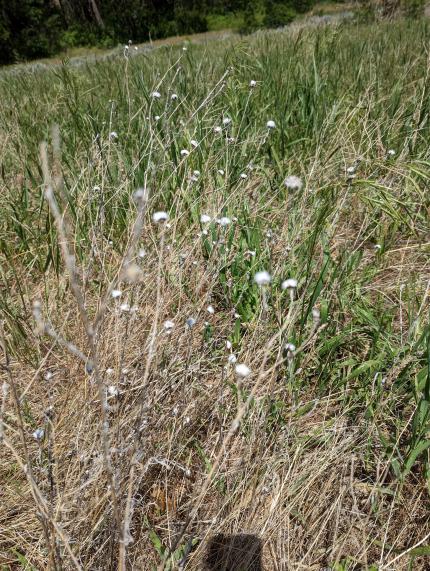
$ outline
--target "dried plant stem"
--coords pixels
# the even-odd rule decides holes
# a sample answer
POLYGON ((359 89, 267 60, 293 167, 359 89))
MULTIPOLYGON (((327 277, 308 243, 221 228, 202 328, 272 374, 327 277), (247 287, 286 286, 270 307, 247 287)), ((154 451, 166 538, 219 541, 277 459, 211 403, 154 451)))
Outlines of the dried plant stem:
MULTIPOLYGON (((156 353, 155 347, 157 335, 159 318, 162 304, 162 277, 165 237, 164 228, 161 232, 160 243, 159 258, 157 272, 157 288, 155 313, 152 324, 148 346, 148 353, 142 383, 142 396, 140 407, 140 413, 137 419, 141 419, 144 411, 145 402, 144 398, 145 394, 145 390, 152 363, 156 353)), ((137 427, 137 440, 133 450, 132 457, 124 519, 122 526, 122 532, 120 544, 119 561, 119 567, 120 571, 126 570, 126 551, 128 539, 131 515, 131 507, 133 496, 134 477, 135 467, 135 460, 138 453, 138 447, 141 443, 142 434, 140 428, 141 427, 137 427)))
MULTIPOLYGON (((34 479, 29 462, 23 463, 19 455, 12 444, 7 437, 4 437, 4 443, 13 455, 17 463, 25 475, 30 486, 33 497, 38 508, 45 519, 49 520, 49 510, 48 505, 34 479)), ((69 541, 65 533, 53 518, 49 522, 67 551, 74 566, 79 571, 83 571, 83 568, 72 551, 69 541)))
POLYGON ((4 418, 6 410, 7 403, 10 386, 6 381, 4 381, 1 388, 2 396, 0 411, 0 446, 1 444, 3 439, 4 431, 5 433, 4 426, 4 418))
POLYGON ((117 495, 117 487, 112 463, 110 447, 109 426, 103 383, 99 370, 97 346, 95 330, 90 320, 85 307, 83 294, 79 285, 74 256, 70 253, 69 246, 70 240, 66 233, 66 229, 54 195, 49 169, 46 143, 42 143, 40 147, 41 161, 45 184, 45 194, 56 224, 61 249, 64 262, 69 275, 71 289, 76 300, 80 317, 85 329, 89 350, 89 359, 87 365, 87 370, 92 373, 98 394, 101 416, 101 437, 104 463, 110 490, 114 519, 119 534, 121 520, 117 495))
POLYGON ((134 222, 129 242, 124 255, 121 260, 120 265, 115 278, 111 281, 101 302, 94 320, 94 329, 97 331, 104 317, 112 292, 116 285, 118 280, 123 278, 127 279, 127 271, 131 263, 132 256, 134 255, 137 244, 142 234, 148 197, 147 189, 142 189, 144 195, 138 198, 138 209, 136 218, 134 222))
POLYGON ((18 430, 24 455, 25 464, 21 459, 14 447, 6 436, 2 433, 2 441, 13 454, 17 462, 23 470, 30 485, 33 497, 42 516, 42 524, 49 553, 50 560, 53 568, 57 568, 57 562, 55 545, 55 537, 52 536, 52 531, 55 531, 64 544, 78 570, 80 567, 61 529, 56 523, 45 500, 36 483, 26 439, 24 424, 18 390, 11 370, 9 354, 4 329, 4 324, 2 320, 0 323, 0 343, 4 357, 4 368, 7 374, 13 402, 17 419, 18 430), (51 534, 47 531, 51 528, 51 534))

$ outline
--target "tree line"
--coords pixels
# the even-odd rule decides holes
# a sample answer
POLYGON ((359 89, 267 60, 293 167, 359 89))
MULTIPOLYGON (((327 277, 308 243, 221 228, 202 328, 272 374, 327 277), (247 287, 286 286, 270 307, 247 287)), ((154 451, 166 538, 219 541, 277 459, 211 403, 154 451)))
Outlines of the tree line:
POLYGON ((202 32, 208 30, 208 15, 241 13, 243 20, 243 31, 249 31, 262 26, 281 26, 292 20, 296 14, 308 10, 316 0, 0 0, 0 65, 53 55, 69 47, 88 45, 109 47, 122 42, 140 42, 169 36, 202 32))
MULTIPOLYGON (((82 46, 109 47, 130 41, 139 42, 171 36, 203 32, 208 29, 208 18, 217 15, 240 15, 243 23, 240 31, 247 33, 261 27, 279 27, 287 24, 299 14, 307 11, 315 4, 323 0, 0 0, 0 64, 4 64, 50 56, 71 47, 82 46)), ((391 17, 399 11, 407 15, 417 16, 422 13, 425 0, 355 0, 362 8, 363 13, 372 16, 391 17)), ((340 3, 347 0, 336 0, 340 3)))

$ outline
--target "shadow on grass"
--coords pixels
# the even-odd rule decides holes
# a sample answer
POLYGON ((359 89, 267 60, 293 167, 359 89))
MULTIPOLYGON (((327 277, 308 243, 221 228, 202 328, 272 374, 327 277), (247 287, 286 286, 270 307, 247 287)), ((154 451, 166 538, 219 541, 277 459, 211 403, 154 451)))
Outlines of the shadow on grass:
POLYGON ((263 571, 262 562, 262 546, 260 538, 251 534, 240 534, 232 535, 218 534, 209 541, 205 562, 207 571, 263 571))

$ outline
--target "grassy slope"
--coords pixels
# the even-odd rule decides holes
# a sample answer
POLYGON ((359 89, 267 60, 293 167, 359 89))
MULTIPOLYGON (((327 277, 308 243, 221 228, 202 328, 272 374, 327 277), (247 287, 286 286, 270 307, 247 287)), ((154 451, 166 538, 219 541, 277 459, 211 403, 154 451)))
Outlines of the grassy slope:
POLYGON ((1 76, 0 138, 2 215, 0 241, 3 296, 0 300, 10 364, 1 374, 21 398, 14 403, 13 389, 3 401, 6 443, 1 462, 0 561, 15 562, 17 549, 37 570, 62 559, 64 569, 74 568, 70 551, 83 569, 119 568, 116 529, 127 527, 134 540, 125 553, 130 569, 152 569, 167 546, 197 539, 186 569, 199 569, 209 538, 219 531, 256 533, 262 538, 264 569, 316 569, 337 563, 343 569, 425 569, 429 559, 413 546, 426 546, 429 531, 427 439, 430 390, 428 363, 429 223, 428 64, 424 47, 430 38, 426 23, 271 32, 204 46, 162 48, 153 54, 31 74, 1 76), (38 143, 49 140, 49 162, 55 192, 78 268, 73 283, 82 293, 85 310, 80 317, 61 256, 54 216, 45 199, 38 143), (150 189, 141 235, 129 241, 138 209, 132 195, 138 186, 150 189), (100 311, 90 373, 70 343, 87 357, 92 352, 82 323, 100 311), (228 363, 227 339, 238 359, 253 370, 241 383, 228 363), (35 334, 31 305, 39 298, 48 336, 35 334), (231 218, 231 225, 200 227, 200 213, 231 218), (270 270, 272 285, 263 291, 252 280, 256 270, 270 270), (154 210, 168 210, 171 225, 159 228, 150 221, 154 210), (280 288, 280 282, 289 276, 299 279, 295 297, 280 288), (288 174, 302 177, 302 189, 287 189, 283 181, 288 174), (61 155, 50 127, 59 124, 62 141, 61 155), (105 418, 106 453, 100 443, 101 416, 105 418), (284 343, 295 343, 296 353, 285 360, 284 343), (40 444, 31 437, 34 430, 44 427, 45 435, 40 444), (213 130, 226 116, 232 120, 219 134, 213 130), (35 518, 31 486, 44 524, 35 518), (109 296, 109 286, 123 292, 118 301, 109 296), (176 322, 170 335, 162 325, 166 319, 176 322), (184 324, 190 315, 197 320, 191 331, 184 324), (116 480, 115 493, 108 487, 110 472, 116 480), (189 524, 183 538, 177 535, 184 521, 189 524), (320 310, 319 324, 312 319, 312 308, 320 310), (26 480, 21 464, 33 467, 26 480), (229 430, 238 414, 240 430, 229 430), (268 119, 276 121, 276 130, 266 129, 268 119))

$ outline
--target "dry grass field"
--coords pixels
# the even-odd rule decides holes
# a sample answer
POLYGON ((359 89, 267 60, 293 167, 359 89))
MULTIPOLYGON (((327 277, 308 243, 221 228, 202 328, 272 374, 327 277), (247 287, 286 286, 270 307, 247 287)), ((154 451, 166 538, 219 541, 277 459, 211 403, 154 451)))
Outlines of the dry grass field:
POLYGON ((0 562, 1 570, 168 570, 253 571, 312 570, 423 571, 430 568, 429 452, 430 446, 430 337, 429 314, 430 269, 429 24, 401 20, 386 25, 349 22, 328 26, 299 27, 202 44, 172 45, 130 58, 127 51, 110 59, 36 69, 0 70, 0 267, 1 271, 0 562))

